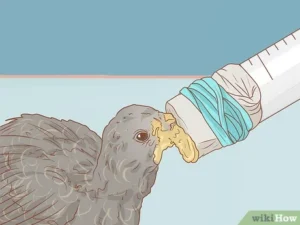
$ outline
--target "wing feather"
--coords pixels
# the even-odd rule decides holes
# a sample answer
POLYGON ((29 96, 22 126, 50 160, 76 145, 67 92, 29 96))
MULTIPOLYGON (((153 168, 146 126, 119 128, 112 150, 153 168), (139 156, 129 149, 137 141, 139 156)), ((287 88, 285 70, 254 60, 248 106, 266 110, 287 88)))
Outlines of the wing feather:
POLYGON ((78 209, 79 203, 80 187, 82 191, 91 179, 101 148, 101 138, 86 126, 71 120, 59 120, 54 118, 50 118, 37 114, 23 114, 19 117, 8 120, 8 123, 0 126, 0 224, 53 224, 57 225, 66 224, 72 220, 78 209))

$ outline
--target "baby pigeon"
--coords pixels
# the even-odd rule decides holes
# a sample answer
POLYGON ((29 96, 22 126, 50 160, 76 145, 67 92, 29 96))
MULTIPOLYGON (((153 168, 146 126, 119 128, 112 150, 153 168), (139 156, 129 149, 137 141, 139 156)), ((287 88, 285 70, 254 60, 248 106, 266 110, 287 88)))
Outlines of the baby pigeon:
MULTIPOLYGON (((104 129, 102 139, 86 126, 71 120, 60 120, 37 114, 23 114, 19 117, 11 119, 5 124, 0 127, 0 225, 7 225, 27 224, 50 225, 139 225, 140 215, 143 199, 150 193, 155 181, 162 152, 166 148, 177 144, 168 138, 169 145, 159 146, 164 138, 161 133, 171 131, 176 125, 175 119, 148 106, 130 105, 120 110, 104 129)), ((192 157, 197 158, 196 154, 192 157)))

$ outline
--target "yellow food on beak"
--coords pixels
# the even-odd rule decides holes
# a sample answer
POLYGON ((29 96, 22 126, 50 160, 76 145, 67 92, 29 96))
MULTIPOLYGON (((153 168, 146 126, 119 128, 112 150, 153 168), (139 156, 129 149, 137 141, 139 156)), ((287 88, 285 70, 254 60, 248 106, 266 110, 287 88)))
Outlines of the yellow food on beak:
POLYGON ((199 152, 194 142, 189 135, 185 133, 185 131, 181 127, 177 125, 176 120, 171 113, 164 113, 164 121, 169 125, 169 129, 165 129, 161 121, 155 118, 152 122, 152 135, 157 137, 158 142, 154 151, 154 163, 159 164, 162 158, 163 151, 170 147, 176 146, 185 161, 189 163, 196 163, 199 157, 199 152))

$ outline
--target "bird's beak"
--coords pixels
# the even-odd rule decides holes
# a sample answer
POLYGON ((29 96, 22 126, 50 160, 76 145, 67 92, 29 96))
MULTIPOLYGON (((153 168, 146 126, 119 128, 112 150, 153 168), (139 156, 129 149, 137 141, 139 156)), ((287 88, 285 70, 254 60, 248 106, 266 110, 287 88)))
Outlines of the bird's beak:
POLYGON ((193 163, 197 161, 199 157, 199 153, 194 142, 188 134, 177 124, 176 120, 172 114, 168 113, 159 113, 159 117, 154 119, 152 122, 152 135, 157 137, 157 144, 154 153, 154 163, 159 164, 162 158, 163 151, 175 145, 178 149, 184 160, 189 163, 193 161, 193 163))
POLYGON ((168 113, 159 113, 159 119, 162 125, 162 131, 171 131, 174 127, 176 124, 176 120, 173 116, 172 114, 168 113))

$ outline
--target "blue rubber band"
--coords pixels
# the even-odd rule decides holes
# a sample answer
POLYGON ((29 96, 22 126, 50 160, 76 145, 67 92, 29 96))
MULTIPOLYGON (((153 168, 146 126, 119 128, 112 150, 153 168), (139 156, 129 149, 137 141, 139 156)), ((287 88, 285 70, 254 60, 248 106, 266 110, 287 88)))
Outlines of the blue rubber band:
POLYGON ((250 117, 240 104, 225 91, 216 81, 211 78, 204 78, 195 81, 188 87, 186 87, 181 90, 181 94, 185 96, 202 114, 204 118, 220 142, 223 147, 234 144, 245 139, 248 135, 253 125, 250 117))

